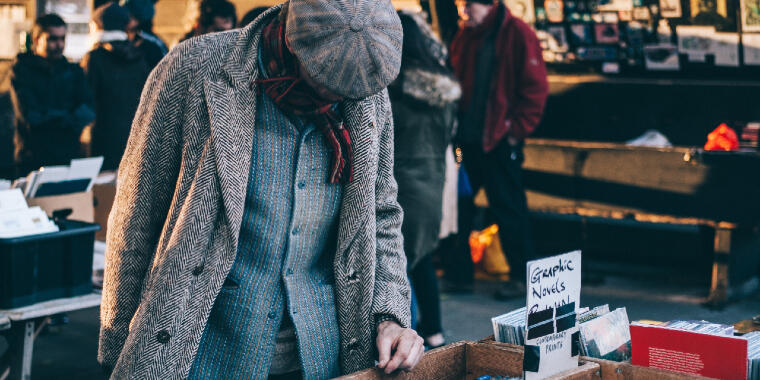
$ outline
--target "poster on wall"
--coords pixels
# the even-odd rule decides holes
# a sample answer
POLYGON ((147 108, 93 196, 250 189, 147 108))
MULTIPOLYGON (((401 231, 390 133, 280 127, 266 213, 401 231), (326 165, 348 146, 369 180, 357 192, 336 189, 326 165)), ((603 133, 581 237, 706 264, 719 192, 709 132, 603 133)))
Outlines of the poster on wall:
POLYGON ((594 24, 596 42, 600 44, 606 44, 617 43, 619 40, 619 29, 618 24, 594 24))
POLYGON ((659 44, 648 45, 644 46, 645 66, 647 70, 658 71, 676 71, 680 69, 678 49, 676 45, 669 43, 661 43, 659 44))
POLYGON ((568 253, 527 263, 526 329, 525 352, 523 362, 524 380, 538 380, 578 366, 579 348, 577 344, 578 340, 577 313, 580 303, 581 277, 581 251, 568 253))
POLYGON ((660 0, 660 13, 663 18, 678 18, 682 17, 682 9, 680 0, 660 0))
POLYGON ((567 52, 569 49, 568 39, 567 39, 565 27, 561 25, 555 25, 547 27, 547 32, 552 40, 549 45, 551 50, 558 52, 567 52))
POLYGON ((633 13, 633 19, 641 21, 648 21, 651 19, 649 9, 646 7, 637 7, 639 8, 634 8, 633 13))
POLYGON ((677 26, 676 31, 678 38, 679 53, 687 55, 690 62, 706 62, 706 55, 713 52, 713 44, 715 32, 715 27, 699 26, 677 26))
POLYGON ((744 54, 744 65, 751 65, 755 66, 760 65, 760 34, 752 34, 746 33, 742 35, 742 42, 744 54))
POLYGON ((506 0, 506 5, 512 14, 525 22, 532 25, 535 21, 535 13, 533 0, 506 0))
POLYGON ((600 0, 597 9, 598 11, 607 12, 632 11, 634 6, 633 5, 633 0, 600 0))
POLYGON ((713 15, 717 14, 727 18, 727 9, 726 0, 690 0, 690 14, 692 18, 696 17, 700 15, 713 15))
POLYGON ((549 22, 559 23, 564 21, 563 2, 562 0, 546 0, 544 4, 546 15, 549 22))
POLYGON ((570 40, 572 44, 577 45, 588 45, 593 43, 593 39, 591 31, 591 26, 588 24, 570 24, 570 40))
POLYGON ((717 66, 740 67, 739 52, 739 46, 740 38, 738 33, 714 33, 711 51, 715 58, 715 65, 717 66))
POLYGON ((760 32, 760 0, 741 0, 740 2, 742 25, 742 32, 760 32))

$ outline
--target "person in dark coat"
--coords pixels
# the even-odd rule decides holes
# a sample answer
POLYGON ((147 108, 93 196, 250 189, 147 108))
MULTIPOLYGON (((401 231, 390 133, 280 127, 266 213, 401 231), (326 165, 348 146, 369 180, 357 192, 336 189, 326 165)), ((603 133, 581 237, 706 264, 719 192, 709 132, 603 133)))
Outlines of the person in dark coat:
POLYGON ((95 116, 92 104, 92 95, 82 70, 78 65, 68 62, 63 54, 67 26, 60 16, 53 14, 47 14, 37 19, 32 33, 33 47, 31 52, 19 54, 12 68, 11 81, 12 97, 16 119, 15 126, 15 159, 17 174, 23 175, 44 165, 69 164, 70 160, 82 156, 80 136, 84 127, 93 121, 95 116))
POLYGON ((394 174, 399 186, 398 199, 404 211, 402 231, 410 278, 419 303, 421 317, 419 330, 429 348, 444 344, 441 322, 439 297, 437 279, 431 257, 438 241, 442 215, 446 160, 445 155, 452 136, 456 118, 456 102, 461 94, 460 88, 446 64, 446 49, 436 38, 423 18, 416 14, 399 12, 404 34, 401 69, 400 75, 389 88, 395 128, 395 157, 394 174))
POLYGON ((141 91, 149 73, 149 68, 140 49, 134 46, 127 36, 125 30, 130 17, 126 9, 114 3, 100 6, 93 14, 93 21, 97 28, 95 33, 96 43, 93 50, 87 53, 81 63, 95 96, 96 119, 91 129, 89 156, 104 156, 103 170, 117 169, 125 149, 131 126, 140 98, 141 91))
MULTIPOLYGON (((465 0, 460 15, 463 25, 451 44, 451 63, 462 86, 463 93, 459 116, 460 123, 457 137, 463 156, 463 163, 473 189, 484 188, 489 200, 490 209, 499 226, 499 237, 509 260, 511 279, 495 295, 500 299, 524 297, 526 262, 535 256, 530 227, 526 198, 522 180, 523 140, 532 133, 541 119, 548 94, 548 83, 546 69, 538 39, 530 26, 511 14, 504 4, 497 0, 465 0)), ((471 225, 460 225, 460 249, 458 253, 462 263, 451 270, 449 275, 469 276, 457 279, 472 281, 472 268, 467 241, 471 225)), ((466 216, 473 208, 472 202, 460 202, 460 214, 466 216)), ((472 221, 464 216, 462 221, 472 221)))
POLYGON ((129 12, 130 20, 127 26, 126 30, 130 40, 134 45, 140 49, 149 68, 152 70, 168 52, 167 46, 153 31, 153 19, 155 15, 155 9, 153 0, 122 0, 121 5, 129 12))

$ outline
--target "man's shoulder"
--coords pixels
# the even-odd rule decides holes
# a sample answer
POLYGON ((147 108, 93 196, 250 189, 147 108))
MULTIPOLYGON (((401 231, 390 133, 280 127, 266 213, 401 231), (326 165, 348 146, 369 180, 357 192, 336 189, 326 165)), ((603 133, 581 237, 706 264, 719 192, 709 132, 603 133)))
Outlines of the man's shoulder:
POLYGON ((502 24, 501 28, 502 32, 507 33, 513 33, 522 38, 522 40, 531 39, 537 39, 536 33, 531 26, 521 19, 512 15, 511 14, 508 21, 502 24))
POLYGON ((215 58, 226 57, 228 53, 235 44, 239 37, 240 33, 239 29, 229 31, 204 35, 190 38, 181 42, 169 52, 168 56, 173 56, 176 58, 184 58, 199 59, 210 62, 218 62, 221 60, 215 58))

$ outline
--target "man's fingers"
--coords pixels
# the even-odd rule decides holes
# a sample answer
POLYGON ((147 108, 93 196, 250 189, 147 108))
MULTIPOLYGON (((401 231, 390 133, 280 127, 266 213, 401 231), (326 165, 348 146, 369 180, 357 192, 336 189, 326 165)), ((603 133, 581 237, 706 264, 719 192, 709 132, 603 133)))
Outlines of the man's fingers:
POLYGON ((417 337, 412 350, 412 354, 403 362, 399 369, 407 370, 411 370, 417 365, 424 355, 424 339, 417 337))
POLYGON ((416 339, 408 334, 404 332, 397 340, 397 346, 394 354, 390 361, 385 368, 385 373, 389 374, 401 367, 402 363, 404 363, 413 353, 412 351, 416 343, 416 339))
POLYGON ((377 343, 379 358, 379 362, 378 367, 383 368, 387 365, 390 358, 392 348, 394 339, 386 334, 380 334, 377 338, 377 343))

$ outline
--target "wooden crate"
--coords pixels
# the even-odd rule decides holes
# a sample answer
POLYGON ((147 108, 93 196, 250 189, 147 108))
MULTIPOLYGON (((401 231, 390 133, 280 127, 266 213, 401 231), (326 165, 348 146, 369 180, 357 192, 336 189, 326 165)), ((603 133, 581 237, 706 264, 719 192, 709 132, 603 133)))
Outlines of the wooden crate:
MULTIPOLYGON (((518 346, 504 345, 462 341, 429 351, 414 370, 408 373, 400 373, 388 376, 381 371, 374 368, 361 371, 337 378, 343 380, 372 380, 389 379, 422 380, 432 379, 443 380, 472 380, 484 375, 492 375, 517 377, 522 376, 523 348, 518 346)), ((564 379, 575 380, 600 380, 600 366, 595 363, 581 363, 579 367, 548 378, 554 380, 564 379)))
MULTIPOLYGON (((602 380, 657 380, 661 379, 666 380, 701 380, 710 379, 705 377, 658 369, 639 366, 626 362, 618 362, 581 356, 579 361, 587 363, 595 363, 599 365, 602 380)), ((522 346, 496 342, 493 336, 489 336, 478 343, 492 345, 517 350, 522 350, 522 346)))

